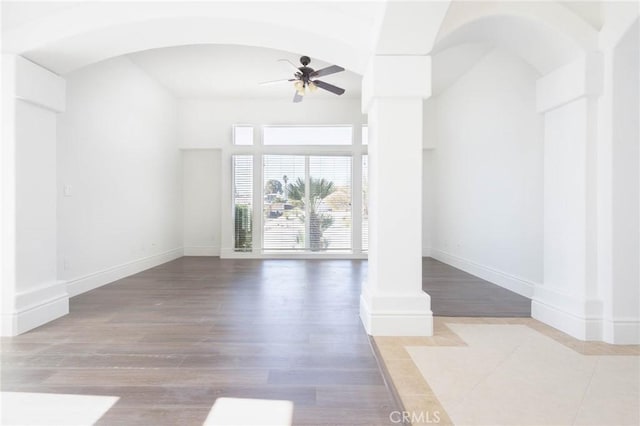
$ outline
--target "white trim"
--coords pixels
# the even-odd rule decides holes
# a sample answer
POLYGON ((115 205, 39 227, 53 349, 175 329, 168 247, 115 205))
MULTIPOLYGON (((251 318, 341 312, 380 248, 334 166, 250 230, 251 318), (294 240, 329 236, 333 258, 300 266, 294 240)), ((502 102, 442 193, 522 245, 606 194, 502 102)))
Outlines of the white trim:
POLYGON ((54 73, 22 56, 16 55, 15 60, 15 91, 13 94, 17 100, 26 102, 48 110, 54 113, 60 113, 65 111, 66 102, 66 80, 54 73))
POLYGON ((565 310, 553 305, 539 299, 533 299, 531 309, 533 318, 564 332, 580 340, 595 341, 602 341, 602 320, 599 318, 587 318, 573 314, 565 310))
POLYGON ((536 287, 532 303, 532 317, 564 332, 580 340, 601 341, 603 336, 602 301, 598 299, 582 299, 548 286, 541 285, 536 287))
POLYGON ((25 332, 47 323, 69 313, 69 297, 66 290, 66 283, 63 281, 55 281, 19 294, 15 298, 16 307, 14 312, 2 315, 2 329, 1 331, 3 336, 14 336, 25 332))
POLYGON ((435 248, 429 248, 429 256, 435 259, 464 271, 514 292, 528 298, 532 298, 534 294, 534 288, 539 284, 496 269, 485 266, 464 258, 459 257, 435 248))
POLYGON ((185 246, 183 256, 220 256, 220 247, 216 246, 185 246))
POLYGON ((431 254, 431 247, 423 246, 422 249, 422 257, 433 257, 431 254))
POLYGON ((636 318, 619 318, 621 319, 603 320, 603 340, 608 343, 615 344, 622 344, 627 345, 631 344, 636 345, 640 344, 640 321, 636 318))
POLYGON ((581 57, 543 76, 536 81, 536 112, 541 113, 546 113, 570 103, 585 96, 598 96, 602 93, 603 77, 603 56, 601 52, 589 52, 581 57))
POLYGON ((67 291, 70 297, 78 295, 118 280, 145 270, 162 264, 179 258, 183 256, 183 248, 181 247, 169 251, 131 261, 71 280, 67 281, 67 291))
POLYGON ((433 336, 433 316, 431 310, 380 310, 372 311, 363 293, 360 298, 360 317, 367 334, 374 336, 433 336))
POLYGON ((233 249, 226 248, 222 248, 220 252, 220 258, 225 259, 289 259, 293 260, 298 259, 322 259, 326 260, 335 259, 364 260, 368 259, 367 253, 356 253, 351 251, 339 252, 306 252, 302 250, 299 252, 285 252, 281 253, 275 252, 262 252, 258 251, 250 252, 240 252, 233 249))

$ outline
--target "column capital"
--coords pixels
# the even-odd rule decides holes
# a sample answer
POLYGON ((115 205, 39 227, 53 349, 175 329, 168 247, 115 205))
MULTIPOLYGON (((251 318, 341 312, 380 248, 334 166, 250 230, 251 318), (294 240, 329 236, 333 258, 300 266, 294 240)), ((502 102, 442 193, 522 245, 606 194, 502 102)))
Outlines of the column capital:
POLYGON ((598 96, 602 93, 603 77, 603 59, 602 52, 590 52, 571 62, 541 77, 536 83, 536 106, 537 112, 542 113, 546 112, 585 96, 598 96))
POLYGON ((379 98, 418 98, 425 99, 431 96, 431 57, 427 55, 374 55, 370 61, 362 81, 362 112, 367 114, 374 99, 379 98))

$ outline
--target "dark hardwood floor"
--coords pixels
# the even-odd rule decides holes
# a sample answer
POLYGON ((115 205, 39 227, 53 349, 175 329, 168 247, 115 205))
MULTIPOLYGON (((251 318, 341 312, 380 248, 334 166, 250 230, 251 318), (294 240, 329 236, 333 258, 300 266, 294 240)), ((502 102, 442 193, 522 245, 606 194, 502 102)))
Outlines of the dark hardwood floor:
POLYGON ((431 305, 434 316, 465 317, 531 317, 531 300, 525 297, 431 258, 423 258, 423 290, 431 296, 431 305))
POLYGON ((262 261, 185 257, 73 298, 69 315, 18 337, 2 339, 2 390, 12 391, 119 396, 119 401, 99 420, 102 425, 201 425, 217 397, 228 397, 288 400, 294 403, 294 424, 330 425, 390 425, 389 415, 396 407, 382 377, 358 315, 360 287, 366 262, 339 260, 325 261, 279 260, 262 261))
MULTIPOLYGON (((2 391, 118 396, 120 400, 99 420, 102 425, 179 425, 202 424, 217 397, 227 397, 288 400, 294 403, 294 424, 331 425, 388 425, 390 412, 397 409, 382 377, 358 315, 360 284, 366 277, 366 261, 330 260, 224 260, 208 257, 184 257, 73 298, 69 315, 20 336, 2 339, 2 391)), ((528 300, 433 260, 424 259, 424 289, 432 295, 432 306, 436 315, 528 316, 528 300)))

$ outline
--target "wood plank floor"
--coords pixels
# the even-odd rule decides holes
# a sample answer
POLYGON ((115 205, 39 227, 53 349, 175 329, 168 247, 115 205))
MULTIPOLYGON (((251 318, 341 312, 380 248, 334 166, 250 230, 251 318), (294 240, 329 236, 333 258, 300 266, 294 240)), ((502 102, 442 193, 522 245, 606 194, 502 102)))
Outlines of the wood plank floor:
POLYGON ((2 340, 2 391, 13 391, 116 396, 121 399, 99 420, 102 425, 201 425, 217 397, 227 397, 288 400, 294 402, 294 424, 330 425, 390 425, 389 413, 397 409, 384 382, 358 315, 360 287, 367 262, 340 260, 325 261, 281 260, 259 261, 185 257, 73 298, 69 315, 23 335, 2 340))
POLYGON ((531 300, 501 287, 431 258, 423 258, 422 272, 423 278, 423 290, 431 296, 432 311, 435 316, 464 317, 531 317, 531 300))
MULTIPOLYGON (((390 425, 389 413, 397 409, 380 373, 358 315, 360 284, 366 277, 366 261, 330 260, 221 260, 217 258, 185 257, 73 298, 69 315, 21 336, 2 339, 2 391, 14 391, 116 396, 121 399, 99 420, 102 425, 202 424, 217 397, 226 397, 291 400, 294 404, 294 424, 331 425, 390 425)), ((496 313, 496 305, 502 313, 523 314, 524 310, 512 308, 513 294, 427 258, 424 265, 425 289, 431 294, 435 313, 443 316, 463 307, 465 316, 474 315, 469 311, 496 313)))

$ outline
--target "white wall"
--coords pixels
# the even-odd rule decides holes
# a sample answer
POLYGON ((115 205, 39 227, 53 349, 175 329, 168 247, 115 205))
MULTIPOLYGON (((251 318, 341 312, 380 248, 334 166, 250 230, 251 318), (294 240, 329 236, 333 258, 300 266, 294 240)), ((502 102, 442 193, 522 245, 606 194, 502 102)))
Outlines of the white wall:
POLYGON ((216 149, 183 150, 183 185, 184 189, 183 204, 183 227, 184 255, 199 255, 220 256, 221 228, 221 151, 216 149))
MULTIPOLYGON (((543 261, 542 253, 543 153, 543 121, 535 109, 537 73, 519 58, 494 49, 436 99, 437 132, 436 149, 425 153, 425 167, 432 165, 433 171, 425 171, 425 186, 431 181, 433 186, 431 213, 433 220, 430 240, 423 241, 423 246, 431 246, 430 253, 434 257, 530 297, 533 285, 542 281, 543 261)), ((425 198, 430 191, 425 189, 425 198)))
POLYGON ((120 57, 82 69, 67 75, 67 110, 58 119, 58 231, 59 235, 58 254, 59 277, 68 281, 70 294, 76 294, 181 255, 182 214, 181 159, 177 141, 177 109, 174 97, 152 80, 128 59, 120 57))
MULTIPOLYGON (((330 100, 310 99, 296 105, 289 100, 253 99, 229 99, 211 100, 181 99, 179 103, 179 136, 181 148, 218 148, 231 146, 232 140, 232 124, 252 124, 256 126, 256 138, 260 137, 259 126, 266 124, 350 124, 367 123, 361 112, 359 99, 344 99, 330 100)), ((359 133, 359 128, 353 130, 359 133)))
POLYGON ((431 256, 431 249, 433 237, 433 230, 435 219, 434 193, 435 189, 435 167, 434 158, 437 145, 437 130, 438 126, 437 107, 437 97, 431 97, 423 102, 423 156, 422 199, 422 256, 427 257, 431 256))
POLYGON ((22 254, 16 258, 16 291, 20 293, 56 280, 56 264, 55 257, 48 254, 56 252, 56 185, 53 179, 56 175, 56 115, 49 110, 28 102, 18 101, 16 105, 16 149, 16 190, 16 252, 22 254), (30 163, 28 167, 23 165, 30 163), (34 170, 38 172, 34 176, 34 170))
POLYGON ((612 210, 613 233, 612 238, 612 265, 613 279, 612 310, 613 316, 606 320, 636 325, 624 336, 616 336, 621 341, 637 343, 640 336, 640 328, 638 324, 640 317, 640 154, 639 107, 638 102, 640 73, 639 42, 640 33, 638 19, 634 25, 629 29, 614 51, 613 101, 612 210))
POLYGON ((222 251, 231 251, 230 212, 221 210, 230 203, 230 157, 232 152, 242 152, 243 147, 232 146, 232 125, 237 124, 254 125, 254 143, 259 144, 261 137, 261 126, 271 124, 354 124, 354 140, 360 140, 361 125, 367 121, 361 112, 359 99, 340 99, 332 100, 310 99, 295 105, 289 100, 263 99, 222 99, 216 100, 180 99, 179 104, 179 141, 183 149, 184 183, 184 246, 186 255, 218 255, 222 251), (226 196, 228 203, 223 202, 226 196))

